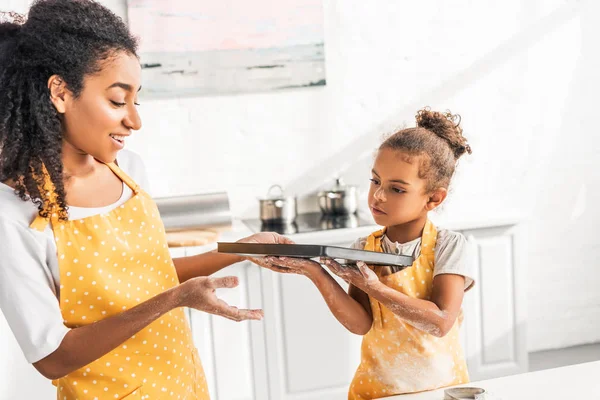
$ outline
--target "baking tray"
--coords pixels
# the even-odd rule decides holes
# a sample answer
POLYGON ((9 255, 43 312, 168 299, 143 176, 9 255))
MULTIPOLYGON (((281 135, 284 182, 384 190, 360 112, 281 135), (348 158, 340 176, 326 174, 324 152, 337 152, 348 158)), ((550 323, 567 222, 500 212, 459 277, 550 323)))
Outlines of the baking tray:
POLYGON ((302 258, 310 258, 327 257, 335 259, 344 260, 344 264, 354 264, 358 261, 363 261, 368 264, 381 265, 400 267, 406 267, 411 266, 414 260, 412 256, 401 255, 345 248, 345 247, 300 244, 277 244, 243 243, 218 242, 217 251, 223 253, 230 253, 248 256, 278 256, 302 258))

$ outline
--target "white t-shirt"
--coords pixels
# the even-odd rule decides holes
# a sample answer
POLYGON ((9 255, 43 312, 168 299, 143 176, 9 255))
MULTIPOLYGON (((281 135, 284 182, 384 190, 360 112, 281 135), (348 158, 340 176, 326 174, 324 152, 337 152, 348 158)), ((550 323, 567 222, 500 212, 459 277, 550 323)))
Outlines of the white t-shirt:
MULTIPOLYGON (((443 229, 438 229, 437 241, 434 251, 434 277, 441 274, 454 274, 463 276, 465 279, 465 291, 469 290, 474 283, 472 268, 472 261, 470 257, 468 244, 466 238, 461 233, 443 229)), ((420 254, 421 250, 421 239, 420 237, 409 242, 403 243, 393 242, 384 234, 382 244, 384 252, 388 253, 411 256, 416 259, 420 254)), ((355 249, 364 249, 367 237, 363 237, 356 240, 351 247, 355 249)))
MULTIPOLYGON (((9 186, 0 183, 0 307, 28 362, 33 363, 54 352, 59 346, 69 329, 64 325, 59 303, 59 274, 57 252, 51 225, 42 233, 28 227, 37 215, 37 207, 31 202, 22 201, 9 186)), ((137 183, 144 190, 149 192, 149 187, 143 162, 138 155, 130 151, 123 150, 118 153, 117 162, 119 167, 137 183)), ((80 219, 99 214, 108 212, 124 203, 132 197, 133 191, 123 183, 123 191, 120 199, 115 203, 106 207, 94 208, 69 207, 69 219, 80 219)))

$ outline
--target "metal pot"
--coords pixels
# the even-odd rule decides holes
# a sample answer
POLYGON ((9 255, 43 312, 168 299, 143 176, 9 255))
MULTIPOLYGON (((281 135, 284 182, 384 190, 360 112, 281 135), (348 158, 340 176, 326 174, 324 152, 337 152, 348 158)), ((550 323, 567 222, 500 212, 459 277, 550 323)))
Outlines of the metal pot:
POLYGON ((266 198, 259 199, 260 205, 260 219, 264 222, 269 222, 288 223, 292 222, 296 219, 297 213, 296 197, 292 196, 286 196, 281 186, 277 185, 273 185, 268 190, 266 198), (279 190, 277 194, 274 193, 275 190, 279 190))
POLYGON ((319 205, 322 212, 327 215, 343 215, 354 214, 358 208, 358 197, 356 187, 344 184, 341 178, 337 178, 334 186, 329 190, 321 191, 318 195, 319 205))

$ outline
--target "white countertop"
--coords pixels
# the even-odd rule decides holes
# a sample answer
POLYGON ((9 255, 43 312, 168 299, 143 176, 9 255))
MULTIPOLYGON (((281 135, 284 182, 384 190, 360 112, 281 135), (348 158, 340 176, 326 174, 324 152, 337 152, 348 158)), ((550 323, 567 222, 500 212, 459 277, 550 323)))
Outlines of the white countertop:
MULTIPOLYGON (((548 400, 552 399, 569 400, 600 399, 600 361, 516 375, 476 382, 461 386, 477 387, 485 389, 490 394, 485 400, 548 400)), ((444 400, 444 388, 433 391, 415 394, 386 397, 385 400, 444 400)))
MULTIPOLYGON (((374 224, 355 228, 337 229, 310 232, 290 235, 285 235, 295 242, 301 244, 338 244, 346 246, 350 246, 354 241, 360 237, 366 236, 382 227, 374 224)), ((437 225, 449 229, 457 231, 462 230, 500 226, 508 226, 516 224, 524 220, 522 216, 510 214, 512 215, 492 216, 485 218, 476 218, 456 220, 452 220, 440 217, 436 215, 431 216, 432 221, 437 225)), ((253 233, 240 219, 234 219, 231 230, 222 232, 219 236, 218 241, 225 242, 232 242, 252 234, 253 233)), ((195 247, 194 251, 198 253, 206 251, 210 251, 216 248, 216 243, 212 243, 204 246, 195 247)), ((364 213, 360 214, 366 218, 372 218, 364 213)))

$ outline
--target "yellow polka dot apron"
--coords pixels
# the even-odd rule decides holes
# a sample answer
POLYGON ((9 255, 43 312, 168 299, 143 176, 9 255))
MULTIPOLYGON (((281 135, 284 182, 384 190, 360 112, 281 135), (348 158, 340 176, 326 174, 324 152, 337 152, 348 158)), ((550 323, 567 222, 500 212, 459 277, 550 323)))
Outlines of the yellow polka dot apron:
MULTIPOLYGON (((438 338, 414 327, 390 311, 387 307, 370 297, 370 301, 373 318, 372 328, 363 338, 361 349, 361 361, 350 387, 348 400, 364 400, 381 398, 394 395, 424 391, 467 382, 469 378, 459 338, 459 319, 444 338, 438 338)), ((382 275, 379 268, 374 269, 382 283, 410 297, 429 300, 432 290, 434 261, 434 252, 437 236, 437 230, 431 222, 427 221, 422 235, 421 253, 410 268, 388 275, 382 275)), ((371 234, 367 239, 365 250, 383 252, 382 239, 386 229, 371 234)))
MULTIPOLYGON (((123 312, 179 284, 177 274, 166 243, 164 228, 154 201, 115 164, 106 164, 133 192, 132 198, 112 211, 78 220, 60 221, 54 213, 50 219, 36 218, 30 227, 42 231, 51 223, 57 248, 60 278, 60 306, 65 325, 70 328, 80 327, 123 312)), ((183 309, 177 308, 169 312, 101 358, 53 382, 57 389, 57 399, 65 400, 104 399, 209 399, 208 389, 197 351, 194 347, 190 328, 183 309)))

